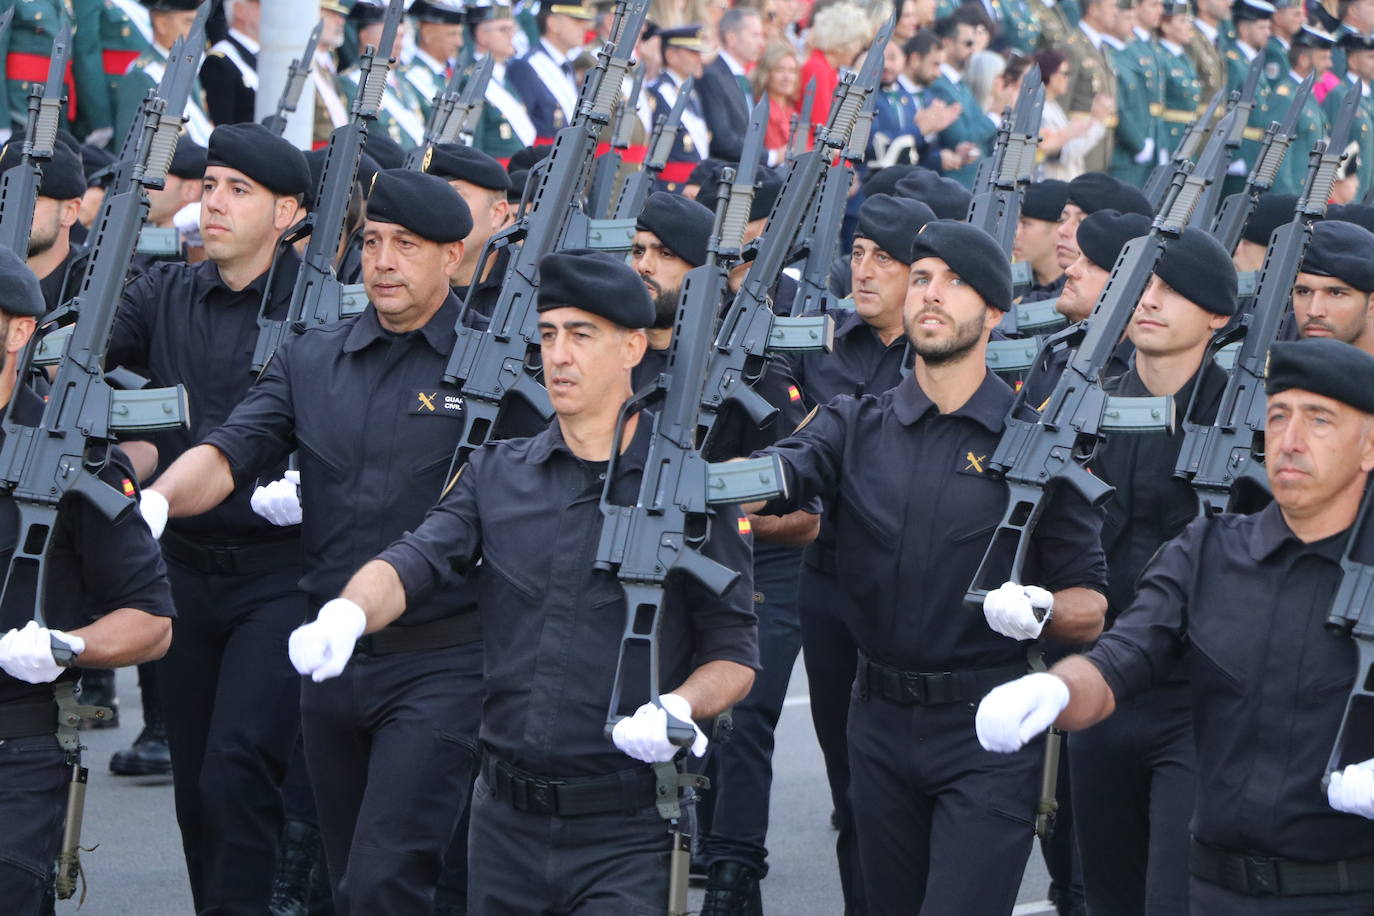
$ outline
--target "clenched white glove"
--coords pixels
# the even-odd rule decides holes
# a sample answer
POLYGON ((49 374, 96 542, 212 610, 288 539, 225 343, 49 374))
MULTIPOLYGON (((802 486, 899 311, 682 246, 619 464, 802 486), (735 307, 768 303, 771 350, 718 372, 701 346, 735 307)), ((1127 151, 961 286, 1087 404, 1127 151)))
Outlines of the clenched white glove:
POLYGON ((283 478, 256 488, 250 500, 250 505, 253 511, 274 525, 285 526, 300 524, 302 520, 302 512, 299 494, 300 475, 298 470, 286 470, 283 478))
POLYGON ((173 224, 182 240, 189 247, 203 247, 203 242, 200 223, 201 211, 201 203, 193 202, 180 209, 173 217, 173 224))
POLYGON ((1328 801, 1332 809, 1370 819, 1374 819, 1374 758, 1360 763, 1347 766, 1344 770, 1331 773, 1328 784, 1328 801))
POLYGON ((1069 691, 1064 681, 1051 674, 1041 672, 1027 675, 997 687, 982 699, 976 715, 976 730, 980 743, 986 750, 1001 753, 1011 753, 1017 751, 1038 734, 1047 730, 1069 702, 1069 691))
POLYGON ((1147 138, 1141 152, 1132 160, 1137 164, 1150 164, 1154 158, 1154 138, 1147 138))
POLYGON ((163 533, 168 520, 169 512, 169 505, 167 499, 160 493, 151 489, 143 489, 140 496, 139 511, 152 533, 155 539, 159 539, 163 533))
POLYGON ((660 697, 662 707, 650 702, 640 707, 634 715, 622 719, 613 726, 612 738, 616 747, 632 758, 648 763, 664 762, 672 759, 679 748, 668 740, 666 711, 678 719, 691 724, 695 731, 695 737, 690 749, 693 755, 699 757, 704 754, 709 741, 693 720, 690 704, 678 694, 665 694, 660 697))
POLYGON ((82 638, 60 631, 39 626, 35 621, 30 621, 23 629, 11 629, 0 641, 0 668, 12 677, 30 684, 40 684, 53 682, 65 669, 56 662, 52 653, 52 643, 54 639, 66 645, 76 656, 85 650, 85 644, 82 638))
POLYGON ((357 640, 363 633, 366 626, 366 615, 362 608, 350 600, 337 598, 325 603, 314 621, 297 628, 290 636, 288 648, 290 660, 300 675, 309 675, 317 683, 341 674, 351 657, 357 640))
POLYGON ((1036 586, 1024 586, 1008 581, 984 598, 983 609, 988 625, 996 632, 1017 640, 1035 639, 1039 637, 1050 615, 1053 605, 1053 596, 1051 592, 1036 586))
POLYGON ((113 127, 102 127, 92 130, 83 143, 100 148, 105 147, 113 137, 113 127))

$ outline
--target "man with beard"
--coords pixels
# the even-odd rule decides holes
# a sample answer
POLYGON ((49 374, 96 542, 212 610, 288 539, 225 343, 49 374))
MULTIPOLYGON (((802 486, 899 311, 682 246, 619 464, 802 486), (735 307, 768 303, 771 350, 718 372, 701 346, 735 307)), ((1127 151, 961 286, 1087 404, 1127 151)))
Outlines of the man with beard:
POLYGON ((1328 337, 1348 343, 1366 352, 1374 353, 1374 300, 1374 233, 1352 223, 1332 220, 1317 223, 1294 285, 1292 300, 1298 333, 1302 337, 1328 337))
MULTIPOLYGON (((797 598, 802 546, 813 539, 819 526, 818 507, 813 505, 782 518, 750 518, 754 536, 754 610, 758 617, 760 670, 748 696, 734 707, 731 739, 715 747, 706 770, 713 783, 707 804, 700 809, 702 853, 709 874, 702 916, 751 916, 762 911, 759 882, 767 873, 766 848, 774 734, 800 643, 797 598)), ((648 348, 632 379, 637 390, 665 369, 683 279, 689 270, 705 262, 714 216, 704 205, 661 191, 650 195, 638 219, 631 262, 654 300, 655 325, 647 330, 648 348)), ((773 360, 756 390, 780 410, 777 417, 759 429, 739 411, 729 407, 718 421, 711 450, 713 459, 741 457, 788 434, 802 419, 801 395, 782 361, 773 360)))
MULTIPOLYGON (((51 311, 72 295, 80 280, 79 269, 85 262, 85 248, 72 243, 72 227, 77 224, 82 197, 87 189, 80 158, 64 145, 56 143, 52 160, 45 164, 35 203, 26 265, 38 277, 47 309, 51 311)), ((0 157, 0 174, 22 163, 22 142, 15 141, 6 145, 0 157)))
POLYGON ((981 614, 964 605, 964 596, 1006 506, 1006 485, 988 473, 987 460, 999 442, 1013 394, 985 365, 988 337, 1011 304, 1010 265, 995 240, 976 227, 950 221, 927 223, 915 239, 903 323, 916 355, 914 373, 884 394, 836 398, 793 435, 767 450, 783 459, 788 495, 749 509, 779 514, 820 496, 836 529, 836 562, 853 609, 850 625, 861 654, 848 717, 850 784, 868 914, 1007 912, 1013 907, 1029 852, 1042 756, 1038 737, 1017 755, 999 758, 982 750, 968 726, 970 707, 995 686, 1027 671, 1026 641, 1046 637, 1081 643, 1098 635, 1105 611, 1105 568, 1098 517, 1067 487, 1050 494, 1025 560, 1024 585, 1007 583, 987 596, 981 614))

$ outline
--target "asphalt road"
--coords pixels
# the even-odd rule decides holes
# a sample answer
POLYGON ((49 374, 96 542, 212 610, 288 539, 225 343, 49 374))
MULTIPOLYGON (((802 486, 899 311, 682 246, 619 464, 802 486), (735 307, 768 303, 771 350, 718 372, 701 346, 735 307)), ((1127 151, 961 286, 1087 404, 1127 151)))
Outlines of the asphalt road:
MULTIPOLYGON (((122 724, 119 728, 85 733, 90 778, 83 845, 98 847, 82 856, 90 889, 81 916, 185 916, 193 912, 176 828, 170 779, 113 778, 107 771, 111 754, 130 743, 142 725, 134 671, 119 673, 122 724)), ((770 836, 770 874, 762 885, 766 912, 794 916, 832 916, 843 912, 833 850, 834 835, 829 825, 830 804, 821 757, 814 735, 806 699, 805 673, 798 663, 778 732, 770 836)), ((1048 880, 1037 850, 1032 854, 1015 911, 1016 916, 1053 912, 1045 901, 1048 880)), ((58 904, 58 913, 77 913, 75 901, 58 904)))

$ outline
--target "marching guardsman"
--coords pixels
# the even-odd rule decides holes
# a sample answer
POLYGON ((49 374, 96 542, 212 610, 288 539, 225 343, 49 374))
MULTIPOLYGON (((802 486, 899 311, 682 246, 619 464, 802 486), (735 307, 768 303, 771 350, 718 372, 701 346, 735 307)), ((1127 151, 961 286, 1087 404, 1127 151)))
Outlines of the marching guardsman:
MULTIPOLYGON (((1329 68, 1330 52, 1334 44, 1333 36, 1305 24, 1293 38, 1285 58, 1288 68, 1284 77, 1275 84, 1273 89, 1275 105, 1285 112, 1297 87, 1308 74, 1316 71, 1319 77, 1329 68)), ((1329 124, 1322 107, 1314 95, 1308 95, 1297 123, 1296 133, 1273 184, 1273 191, 1296 194, 1301 192, 1306 180, 1310 153, 1315 143, 1327 135, 1329 124)))
MULTIPOLYGON (((0 45, 0 64, 3 68, 7 92, 8 117, 0 121, 0 140, 8 140, 12 132, 23 135, 27 121, 28 97, 34 83, 41 87, 47 80, 51 47, 62 26, 72 24, 71 4, 63 0, 0 0, 0 15, 8 8, 14 8, 13 20, 5 43, 0 45)), ((68 128, 79 114, 77 85, 73 82, 74 65, 74 54, 69 59, 64 79, 69 101, 64 108, 62 125, 68 128)))
POLYGON ((1022 54, 1033 54, 1040 40, 1041 30, 1031 6, 1029 0, 993 0, 993 6, 1000 14, 1001 35, 1007 45, 1022 54))
MULTIPOLYGON (((1273 6, 1264 0, 1235 0, 1232 10, 1236 36, 1232 46, 1225 51, 1228 91, 1237 91, 1241 89, 1252 61, 1265 50, 1271 31, 1271 20, 1275 11, 1273 6)), ((1228 175, 1232 181, 1243 179, 1257 163, 1261 145, 1267 126, 1280 114, 1271 109, 1271 95, 1269 83, 1261 78, 1256 88, 1249 119, 1245 128, 1238 159, 1232 162, 1228 175)))
POLYGON ((505 164, 517 150, 534 145, 536 138, 536 129, 509 76, 509 64, 516 55, 515 39, 519 29, 509 4, 503 1, 471 5, 468 12, 473 44, 478 58, 491 54, 494 59, 492 75, 486 88, 483 110, 474 139, 474 145, 480 150, 505 164))
MULTIPOLYGON (((153 37, 152 47, 133 61, 119 81, 115 96, 114 133, 117 144, 127 134, 148 91, 160 82, 165 72, 168 54, 176 40, 187 35, 195 19, 200 0, 139 0, 148 9, 153 37)), ((185 113, 187 119, 184 129, 198 145, 205 146, 214 127, 206 111, 199 79, 189 95, 185 113)))
POLYGON ((1346 63, 1347 48, 1340 41, 1344 36, 1352 34, 1359 36, 1367 35, 1374 31, 1374 5, 1360 2, 1345 2, 1339 4, 1340 16, 1339 23, 1333 27, 1332 34, 1337 40, 1337 46, 1333 49, 1332 70, 1338 77, 1345 77, 1347 68, 1346 63))
POLYGON ((1201 84, 1192 59, 1187 50, 1194 35, 1193 20, 1189 14, 1186 0, 1172 0, 1166 2, 1159 26, 1162 71, 1164 79, 1164 108, 1160 133, 1161 154, 1171 154, 1192 122, 1199 116, 1199 104, 1205 105, 1201 98, 1201 84))
POLYGON ((1115 37, 1127 44, 1115 53, 1118 122, 1114 137, 1111 174, 1139 187, 1145 184, 1157 160, 1163 108, 1163 79, 1154 34, 1162 14, 1162 0, 1138 0, 1131 10, 1122 10, 1119 17, 1123 24, 1115 32, 1115 37))
POLYGON ((348 6, 334 0, 320 0, 321 34, 310 72, 311 83, 315 93, 314 122, 312 136, 312 147, 319 148, 326 145, 333 130, 350 122, 350 102, 338 70, 337 52, 344 40, 349 11, 348 6))
MULTIPOLYGON (((420 145, 424 136, 425 119, 418 94, 410 83, 394 67, 389 71, 376 123, 381 133, 404 150, 420 145)), ((357 26, 360 48, 377 45, 380 40, 387 8, 385 4, 366 0, 357 0, 349 15, 349 21, 357 26)), ((359 70, 354 67, 342 75, 342 82, 350 107, 358 90, 359 70)), ((399 60, 405 30, 403 22, 397 28, 394 46, 390 49, 378 49, 378 54, 389 54, 399 60)))
MULTIPOLYGON (((81 201, 87 188, 80 158, 61 142, 55 144, 53 158, 44 165, 42 180, 37 190, 26 266, 39 278, 40 287, 49 310, 55 309, 75 293, 81 279, 80 272, 86 261, 86 249, 72 238, 73 227, 77 225, 81 201)), ((12 140, 0 154, 0 174, 22 163, 22 143, 12 140)))
POLYGON ((153 36, 148 9, 135 0, 71 0, 76 29, 73 39, 73 63, 75 80, 80 88, 80 107, 74 132, 87 143, 102 148, 110 145, 113 133, 116 94, 119 81, 134 60, 152 48, 153 36))
POLYGON ((537 17, 539 37, 525 56, 509 61, 506 78, 524 105, 536 131, 536 144, 551 143, 557 130, 572 123, 577 103, 579 86, 574 67, 587 31, 595 19, 595 10, 589 2, 579 3, 539 3, 537 17))
MULTIPOLYGON (((703 71, 703 54, 708 48, 701 36, 701 25, 687 25, 661 31, 663 69, 659 78, 648 89, 651 104, 647 110, 650 121, 644 125, 647 131, 652 129, 652 121, 668 112, 677 100, 679 89, 688 78, 701 78, 703 71)), ((685 182, 693 167, 704 159, 709 148, 710 138, 697 92, 694 88, 682 114, 681 126, 667 160, 667 164, 657 177, 656 190, 676 191, 685 182)))
POLYGON ((1213 96, 1227 85, 1227 68, 1219 44, 1222 29, 1230 24, 1231 9, 1229 0, 1197 0, 1197 11, 1193 21, 1193 33, 1187 48, 1201 84, 1200 95, 1203 105, 1207 104, 1213 96))
MULTIPOLYGON (((1082 8, 1082 18, 1077 27, 1068 32, 1063 48, 1068 57, 1070 72, 1070 88, 1060 101, 1071 120, 1091 117, 1095 99, 1105 94, 1116 101, 1117 84, 1106 38, 1118 16, 1115 0, 1086 0, 1082 8)), ((1109 130, 1103 140, 1089 151, 1084 159, 1084 170, 1106 172, 1112 160, 1113 134, 1118 121, 1114 113, 1106 124, 1109 130)))
MULTIPOLYGON (((69 712, 80 667, 61 667, 52 654, 54 645, 64 645, 74 653, 76 665, 105 669, 151 661, 165 654, 170 642, 174 612, 165 567, 156 542, 135 512, 125 512, 112 522, 84 497, 73 494, 60 502, 49 555, 44 624, 35 622, 33 599, 7 598, 0 620, 0 784, 7 788, 0 796, 0 897, 8 914, 31 916, 52 912, 53 868, 61 844, 73 764, 80 762, 80 742, 74 725, 58 716, 69 712)), ((0 327, 4 327, 0 401, 19 423, 33 425, 40 421, 44 401, 27 386, 15 385, 19 357, 46 308, 36 279, 14 252, 0 249, 0 327)), ((99 477, 118 491, 137 495, 137 476, 124 452, 113 447, 99 477)), ((17 532, 17 507, 8 493, 0 496, 5 513, 3 560, 10 561, 17 532)))
POLYGON ((453 71, 455 59, 463 46, 465 14, 461 5, 453 0, 414 0, 407 12, 415 24, 415 45, 414 54, 402 69, 403 78, 409 83, 420 102, 422 112, 427 118, 434 97, 445 87, 453 71))
POLYGON ((255 120, 255 100, 258 83, 257 58, 260 48, 260 0, 226 0, 225 5, 229 26, 227 36, 214 44, 202 63, 201 81, 204 88, 208 113, 215 124, 241 123, 255 120))
POLYGON ((1366 193, 1374 180, 1374 98, 1370 97, 1371 83, 1374 79, 1374 37, 1362 35, 1346 30, 1337 40, 1337 47, 1345 52, 1346 72, 1340 82, 1329 91, 1323 103, 1328 122, 1333 121, 1347 90, 1358 81, 1363 88, 1351 133, 1351 142, 1357 146, 1359 195, 1366 193))

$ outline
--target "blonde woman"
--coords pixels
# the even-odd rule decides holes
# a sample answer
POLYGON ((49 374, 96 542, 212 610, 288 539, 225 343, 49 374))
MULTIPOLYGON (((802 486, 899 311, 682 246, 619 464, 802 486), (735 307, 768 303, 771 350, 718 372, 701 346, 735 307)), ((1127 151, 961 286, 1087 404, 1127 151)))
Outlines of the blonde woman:
POLYGON ((839 68, 852 66, 856 58, 872 40, 873 32, 866 9, 845 0, 826 7, 815 15, 808 38, 811 54, 802 67, 799 77, 799 85, 803 87, 814 77, 816 86, 811 120, 815 125, 825 122, 839 78, 839 68))
POLYGON ((782 161, 790 131, 791 118, 799 111, 801 87, 799 76, 802 65, 801 56, 787 40, 775 40, 766 46, 758 63, 750 74, 749 79, 756 99, 768 98, 769 118, 765 135, 765 147, 768 151, 770 164, 782 161))

